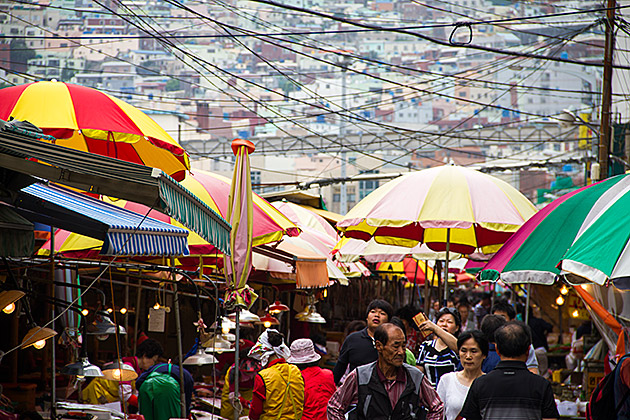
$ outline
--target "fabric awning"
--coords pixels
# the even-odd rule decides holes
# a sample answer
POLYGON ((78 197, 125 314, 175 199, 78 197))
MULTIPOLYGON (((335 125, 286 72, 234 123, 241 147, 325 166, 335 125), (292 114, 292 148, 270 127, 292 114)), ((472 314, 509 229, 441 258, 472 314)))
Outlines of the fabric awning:
POLYGON ((34 251, 34 228, 33 224, 10 208, 4 205, 0 205, 0 229, 2 233, 0 236, 0 257, 22 257, 31 256, 34 251))
POLYGON ((92 193, 115 197, 143 204, 161 211, 177 220, 225 253, 229 253, 229 236, 231 227, 229 223, 183 186, 160 170, 103 156, 93 154, 56 145, 36 138, 41 136, 24 134, 24 130, 17 131, 7 126, 4 121, 0 121, 0 167, 24 174, 35 176, 92 193))
POLYGON ((36 183, 23 188, 14 204, 17 211, 30 220, 55 226, 103 241, 101 254, 108 255, 161 256, 188 255, 187 230, 154 219, 62 187, 36 183))

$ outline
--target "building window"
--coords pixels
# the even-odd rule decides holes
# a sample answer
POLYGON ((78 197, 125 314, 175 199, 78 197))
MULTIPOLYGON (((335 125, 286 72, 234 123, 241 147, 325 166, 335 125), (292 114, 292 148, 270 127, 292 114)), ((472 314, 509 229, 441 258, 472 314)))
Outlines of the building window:
MULTIPOLYGON (((365 180, 363 181, 359 181, 359 199, 362 199, 370 193, 379 187, 379 180, 365 180)), ((361 171, 360 174, 376 174, 380 172, 372 170, 370 171, 361 171)))
POLYGON ((252 185, 252 190, 257 193, 258 193, 262 192, 261 181, 261 171, 253 171, 253 169, 250 173, 250 177, 252 185))
POLYGON ((333 202, 337 202, 336 203, 340 202, 340 194, 338 193, 334 193, 333 196, 333 202))

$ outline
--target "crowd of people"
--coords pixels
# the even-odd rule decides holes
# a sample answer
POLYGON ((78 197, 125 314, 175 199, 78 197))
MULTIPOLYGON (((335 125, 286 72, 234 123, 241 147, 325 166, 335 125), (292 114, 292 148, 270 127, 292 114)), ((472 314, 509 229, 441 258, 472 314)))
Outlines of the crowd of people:
POLYGON ((310 339, 297 339, 288 347, 279 331, 269 329, 262 333, 247 355, 260 362, 260 370, 255 377, 248 415, 250 419, 319 419, 324 420, 367 419, 505 419, 549 419, 559 417, 550 383, 541 375, 547 368, 540 369, 544 355, 534 349, 534 342, 544 348, 547 325, 543 325, 540 342, 533 341, 530 327, 517 319, 516 309, 507 300, 500 300, 491 305, 488 297, 482 296, 478 304, 472 306, 465 301, 451 301, 447 307, 434 306, 424 321, 417 325, 413 320, 418 311, 408 305, 396 311, 386 300, 374 299, 367 307, 365 319, 350 322, 333 371, 319 367, 320 357, 310 339))
MULTIPOLYGON (((333 371, 322 367, 321 347, 308 338, 297 339, 288 345, 283 334, 274 329, 267 329, 254 341, 242 342, 239 365, 226 366, 221 402, 221 416, 234 419, 235 412, 252 420, 279 419, 334 420, 357 419, 425 419, 429 420, 482 419, 542 419, 558 418, 558 414, 550 384, 543 376, 546 372, 546 335, 551 326, 534 316, 532 321, 535 331, 517 319, 517 310, 506 300, 498 300, 491 306, 489 296, 483 296, 474 307, 464 300, 450 301, 448 306, 433 305, 421 322, 415 321, 418 311, 409 305, 395 310, 386 300, 374 299, 367 307, 365 319, 350 322, 333 371), (236 396, 235 378, 238 369, 239 391, 236 396)), ((163 351, 158 342, 148 339, 139 345, 137 356, 126 360, 140 375, 133 385, 138 398, 128 398, 127 402, 148 420, 162 420, 181 416, 179 384, 180 372, 176 365, 157 362, 163 351)), ((184 369, 186 409, 190 410, 193 381, 191 375, 184 369)), ((84 390, 85 397, 93 397, 104 383, 96 380, 84 390)), ((102 395, 93 402, 103 402, 102 395)))

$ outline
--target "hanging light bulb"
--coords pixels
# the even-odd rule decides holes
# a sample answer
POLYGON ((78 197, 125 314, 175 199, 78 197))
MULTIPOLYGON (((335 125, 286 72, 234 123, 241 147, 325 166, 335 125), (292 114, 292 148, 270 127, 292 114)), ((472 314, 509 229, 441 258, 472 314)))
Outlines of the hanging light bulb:
POLYGON ((323 298, 327 298, 328 290, 329 289, 324 289, 323 294, 323 298))
POLYGON ((577 318, 579 316, 579 312, 576 308, 571 314, 571 315, 573 318, 577 318))
POLYGON ((117 360, 104 366, 102 372, 105 379, 117 381, 128 381, 136 379, 138 375, 135 371, 130 365, 125 363, 121 360, 117 360))
POLYGON ((16 307, 15 302, 25 295, 23 292, 16 290, 11 290, 5 291, 0 292, 0 306, 5 314, 10 314, 14 312, 16 307))
MULTIPOLYGON (((260 322, 260 317, 246 309, 240 310, 239 323, 253 323, 260 322)), ((235 313, 232 313, 228 315, 229 320, 235 321, 235 313)))
MULTIPOLYGON (((113 314, 113 309, 111 308, 107 308, 107 312, 111 314, 112 312, 113 314)), ((88 314, 83 314, 86 315, 88 314)))
POLYGON ((569 289, 565 286, 567 285, 563 285, 561 289, 560 288, 560 293, 563 295, 567 295, 569 291, 569 289))
POLYGON ((264 315, 266 316, 261 317, 259 323, 261 323, 267 328, 271 327, 273 325, 279 325, 279 321, 275 318, 268 314, 264 315))
POLYGON ((120 309, 120 313, 123 315, 125 315, 127 312, 127 308, 124 307, 120 309))
POLYGON ((277 300, 267 308, 267 310, 270 314, 275 315, 280 313, 283 312, 289 311, 289 307, 281 303, 281 302, 277 300))
POLYGON ((556 300, 556 304, 560 306, 564 304, 565 300, 563 297, 564 296, 559 295, 561 296, 558 296, 556 300))
POLYGON ((81 312, 84 315, 82 316, 87 316, 89 314, 89 310, 87 309, 82 309, 81 312))
POLYGON ((159 303, 156 302, 154 306, 153 305, 153 309, 157 310, 161 308, 160 307, 159 303))
POLYGON ((236 328, 236 324, 228 318, 226 317, 221 317, 219 321, 214 322, 210 328, 215 330, 219 328, 220 323, 220 327, 223 334, 227 334, 229 333, 231 329, 235 329, 236 328))
POLYGON ((33 346, 38 349, 43 348, 46 344, 46 340, 56 335, 56 331, 48 328, 42 327, 37 326, 36 324, 32 324, 33 326, 28 332, 22 341, 21 348, 24 349, 32 345, 33 346))

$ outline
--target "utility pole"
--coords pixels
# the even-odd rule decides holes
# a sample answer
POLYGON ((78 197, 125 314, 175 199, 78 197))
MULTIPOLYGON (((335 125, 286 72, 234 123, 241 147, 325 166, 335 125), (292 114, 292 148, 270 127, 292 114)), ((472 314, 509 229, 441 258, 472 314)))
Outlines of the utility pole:
MULTIPOLYGON (((339 129, 339 139, 343 145, 345 138, 346 130, 345 121, 342 117, 342 113, 346 112, 347 108, 346 99, 346 75, 349 62, 348 58, 344 57, 341 63, 342 67, 342 110, 339 114, 339 120, 340 124, 339 129)), ((345 215, 348 211, 347 190, 347 186, 344 181, 340 186, 340 205, 339 214, 345 215)), ((342 179, 347 177, 347 154, 346 150, 342 148, 341 155, 341 177, 342 179)))
POLYGON ((598 158, 600 169, 600 180, 608 178, 609 159, 610 147, 612 135, 611 118, 612 86, 613 55, 615 42, 614 33, 614 20, 615 16, 616 0, 608 0, 607 5, 605 35, 604 66, 602 92, 602 100, 601 121, 598 158))

